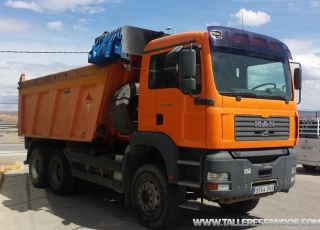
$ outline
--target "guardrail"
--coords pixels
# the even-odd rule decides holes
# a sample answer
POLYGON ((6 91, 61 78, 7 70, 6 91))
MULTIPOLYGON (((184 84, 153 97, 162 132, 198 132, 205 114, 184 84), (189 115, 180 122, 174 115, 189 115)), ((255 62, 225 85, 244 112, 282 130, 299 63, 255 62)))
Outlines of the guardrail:
POLYGON ((17 131, 18 129, 18 125, 16 124, 0 124, 0 131, 17 131))

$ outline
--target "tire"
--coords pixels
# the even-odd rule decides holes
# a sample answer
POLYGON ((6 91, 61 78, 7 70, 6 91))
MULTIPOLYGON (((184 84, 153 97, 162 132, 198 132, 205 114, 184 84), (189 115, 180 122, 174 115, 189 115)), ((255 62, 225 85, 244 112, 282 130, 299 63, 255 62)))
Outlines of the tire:
POLYGON ((49 183, 48 176, 48 171, 50 155, 50 150, 44 147, 36 147, 32 150, 31 155, 29 161, 29 176, 32 183, 34 187, 39 188, 44 188, 48 187, 49 183))
POLYGON ((149 228, 154 229, 158 229, 167 227, 175 222, 179 214, 179 209, 176 196, 177 192, 177 186, 168 183, 166 178, 167 178, 164 168, 158 165, 148 164, 139 168, 135 174, 133 181, 131 194, 132 196, 132 204, 139 222, 143 225, 149 228))
POLYGON ((316 166, 314 166, 306 165, 302 164, 303 168, 307 170, 312 171, 316 169, 316 166))
POLYGON ((246 213, 252 210, 258 205, 260 198, 256 199, 254 199, 237 202, 229 204, 219 203, 220 207, 226 211, 229 212, 233 213, 242 214, 246 213))
POLYGON ((72 176, 71 171, 71 167, 68 160, 61 150, 56 150, 52 155, 50 159, 49 166, 49 178, 50 186, 54 194, 61 196, 70 194, 74 190, 76 183, 76 178, 72 176))
POLYGON ((109 105, 109 115, 112 123, 118 132, 125 134, 131 134, 137 130, 138 126, 138 101, 139 87, 139 83, 128 83, 123 86, 117 90, 111 99, 109 105))

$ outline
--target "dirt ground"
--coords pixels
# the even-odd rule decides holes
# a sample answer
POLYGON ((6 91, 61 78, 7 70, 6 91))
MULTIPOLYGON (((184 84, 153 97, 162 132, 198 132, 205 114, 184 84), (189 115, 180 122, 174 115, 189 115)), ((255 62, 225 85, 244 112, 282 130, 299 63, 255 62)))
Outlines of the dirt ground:
MULTIPOLYGON (((13 144, 24 143, 24 139, 23 137, 19 137, 18 134, 17 128, 13 129, 8 129, 0 128, 0 144, 13 144)), ((4 125, 8 124, 13 125, 17 125, 18 123, 18 116, 16 111, 0 111, 0 120, 0 125, 4 125)))

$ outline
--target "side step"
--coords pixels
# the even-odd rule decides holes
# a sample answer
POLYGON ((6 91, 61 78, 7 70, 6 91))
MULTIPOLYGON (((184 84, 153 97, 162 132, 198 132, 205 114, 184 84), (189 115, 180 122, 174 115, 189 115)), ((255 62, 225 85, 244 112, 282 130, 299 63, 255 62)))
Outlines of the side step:
POLYGON ((201 203, 196 201, 188 201, 185 203, 178 206, 181 208, 195 210, 200 210, 201 208, 201 203))
POLYGON ((191 187, 197 188, 201 188, 201 184, 200 182, 192 181, 178 181, 178 185, 182 186, 191 187))

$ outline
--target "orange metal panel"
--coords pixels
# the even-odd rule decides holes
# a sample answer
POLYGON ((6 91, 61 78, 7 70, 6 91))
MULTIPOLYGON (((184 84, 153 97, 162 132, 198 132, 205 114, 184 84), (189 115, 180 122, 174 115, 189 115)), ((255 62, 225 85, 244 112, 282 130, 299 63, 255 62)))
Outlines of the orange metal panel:
POLYGON ((38 136, 42 135, 44 125, 46 124, 47 112, 47 107, 49 96, 50 91, 45 91, 47 92, 42 92, 38 93, 37 101, 35 107, 35 113, 33 119, 33 124, 32 128, 31 133, 38 136))
POLYGON ((206 128, 205 109, 204 105, 194 106, 194 99, 180 91, 179 89, 172 88, 170 89, 161 89, 157 90, 157 114, 163 114, 163 124, 157 126, 157 131, 164 133, 171 137, 177 146, 200 148, 205 148, 206 146, 205 139, 206 141, 205 132, 206 128))
POLYGON ((54 103, 50 106, 54 109, 50 109, 53 111, 52 112, 51 120, 49 124, 49 136, 56 137, 56 138, 63 137, 63 132, 64 128, 67 124, 66 125, 66 120, 67 116, 66 115, 69 107, 68 103, 70 99, 70 91, 71 92, 70 88, 66 88, 68 89, 63 89, 55 90, 55 94, 54 103))
POLYGON ((93 65, 83 67, 27 81, 23 81, 19 82, 19 118, 18 131, 20 136, 65 140, 84 141, 89 142, 98 135, 95 131, 98 124, 103 124, 106 128, 106 136, 118 135, 110 121, 108 113, 108 105, 111 97, 119 87, 129 81, 138 80, 140 71, 123 71, 121 67, 121 62, 117 64, 112 64, 106 67, 97 68, 93 65))
MULTIPOLYGON (((199 105, 195 106, 193 98, 185 94, 176 88, 149 89, 148 82, 149 71, 149 61, 152 55, 171 51, 173 47, 172 44, 178 44, 182 42, 191 41, 199 45, 208 45, 207 39, 204 32, 191 32, 171 37, 160 38, 161 40, 154 40, 149 43, 145 49, 153 51, 145 54, 142 61, 147 65, 142 66, 141 74, 145 77, 141 78, 140 90, 141 94, 139 102, 139 130, 142 131, 161 132, 169 136, 175 143, 178 146, 198 148, 206 148, 206 126, 205 105, 199 105), (163 123, 156 125, 156 114, 163 117, 163 123)), ((203 76, 202 81, 202 90, 201 94, 197 95, 201 98, 206 98, 206 80, 203 76)), ((201 73, 206 73, 204 60, 203 51, 201 51, 201 73)))
POLYGON ((20 101, 19 110, 19 135, 34 137, 56 139, 72 140, 91 141, 95 136, 95 129, 102 99, 104 95, 104 90, 110 67, 106 67, 98 69, 93 66, 89 66, 43 77, 28 81, 21 82, 19 94, 20 101))
POLYGON ((294 146, 296 142, 296 136, 294 128, 290 128, 289 140, 283 140, 247 141, 235 141, 234 136, 235 131, 234 128, 234 117, 236 114, 251 115, 262 115, 263 117, 274 116, 289 116, 290 127, 295 127, 296 120, 295 107, 295 103, 291 102, 287 105, 285 105, 284 101, 272 101, 252 99, 242 99, 242 103, 252 103, 251 109, 250 107, 236 106, 235 103, 242 104, 230 97, 228 99, 224 98, 225 101, 234 100, 234 104, 232 101, 227 108, 226 103, 224 108, 217 108, 215 107, 207 108, 207 118, 208 122, 207 126, 208 130, 207 139, 207 145, 209 149, 230 149, 253 148, 266 148, 271 147, 294 146))

